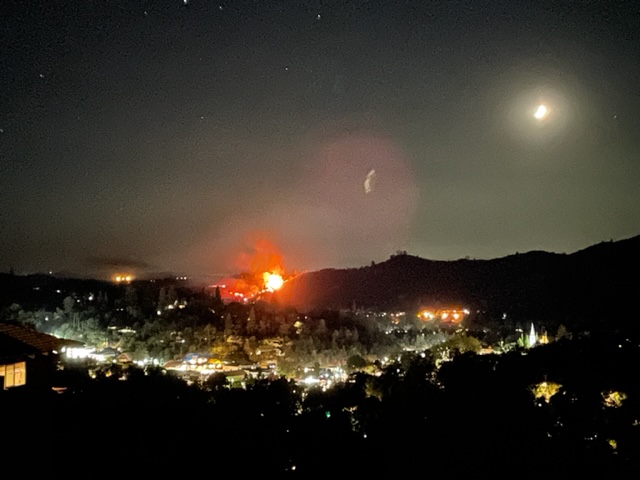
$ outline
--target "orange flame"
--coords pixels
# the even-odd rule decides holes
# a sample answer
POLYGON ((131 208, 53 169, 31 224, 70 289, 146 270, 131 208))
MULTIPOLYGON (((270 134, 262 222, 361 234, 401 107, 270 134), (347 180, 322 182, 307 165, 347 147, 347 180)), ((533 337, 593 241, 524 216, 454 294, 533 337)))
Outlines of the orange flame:
POLYGON ((274 292, 282 287, 286 280, 283 257, 276 246, 266 238, 265 232, 253 232, 245 238, 245 247, 236 258, 235 265, 244 272, 234 278, 226 278, 221 293, 227 300, 244 301, 257 298, 264 292, 274 292))
POLYGON ((265 287, 265 289, 272 292, 281 288, 284 282, 283 277, 279 274, 271 273, 266 271, 263 275, 265 287))

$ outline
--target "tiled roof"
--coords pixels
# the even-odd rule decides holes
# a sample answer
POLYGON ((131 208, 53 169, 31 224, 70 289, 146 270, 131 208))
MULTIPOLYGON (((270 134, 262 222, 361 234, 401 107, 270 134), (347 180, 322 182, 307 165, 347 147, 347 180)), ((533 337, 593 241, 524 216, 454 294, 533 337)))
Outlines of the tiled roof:
POLYGON ((24 343, 4 334, 0 334, 0 365, 4 360, 13 359, 27 355, 32 355, 38 353, 38 350, 24 343))
POLYGON ((168 369, 177 369, 181 367, 183 363, 181 360, 170 360, 166 362, 165 362, 163 366, 163 368, 168 369))
MULTIPOLYGON (((13 324, 0 322, 0 339, 6 340, 7 337, 28 346, 33 351, 44 353, 48 353, 54 350, 58 350, 65 343, 61 340, 54 336, 42 333, 32 329, 13 324)), ((8 341, 7 346, 12 343, 15 347, 15 343, 8 341)), ((3 340, 2 344, 6 343, 3 340)))

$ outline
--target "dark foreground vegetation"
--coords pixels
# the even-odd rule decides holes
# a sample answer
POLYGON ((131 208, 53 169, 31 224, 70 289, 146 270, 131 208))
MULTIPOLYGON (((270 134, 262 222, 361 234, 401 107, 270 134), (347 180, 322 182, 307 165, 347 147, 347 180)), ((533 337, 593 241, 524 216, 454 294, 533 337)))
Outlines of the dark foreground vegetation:
POLYGON ((283 377, 250 381, 245 389, 229 387, 223 377, 214 375, 201 385, 191 385, 163 370, 131 367, 91 379, 83 369, 68 368, 60 371, 57 384, 67 386, 65 391, 13 389, 0 395, 3 415, 3 463, 17 465, 26 478, 40 473, 91 476, 100 472, 115 476, 169 476, 233 474, 237 478, 276 474, 282 477, 317 478, 333 475, 342 478, 402 478, 401 474, 425 478, 446 475, 455 479, 464 476, 503 478, 564 478, 588 471, 589 477, 630 478, 640 465, 640 387, 634 369, 640 359, 639 336, 617 332, 606 337, 576 336, 526 350, 516 350, 502 355, 462 353, 439 365, 429 351, 407 354, 401 360, 386 367, 380 376, 354 372, 350 381, 325 391, 303 387, 283 377))

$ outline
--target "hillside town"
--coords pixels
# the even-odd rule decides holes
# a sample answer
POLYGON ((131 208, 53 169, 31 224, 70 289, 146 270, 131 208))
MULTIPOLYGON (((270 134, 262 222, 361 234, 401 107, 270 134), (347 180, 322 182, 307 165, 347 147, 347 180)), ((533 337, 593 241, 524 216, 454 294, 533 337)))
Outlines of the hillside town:
MULTIPOLYGON (((270 473, 304 478, 341 469, 342 473, 408 474, 418 467, 423 447, 447 462, 462 455, 474 461, 457 468, 469 475, 496 451, 501 451, 500 469, 513 470, 533 455, 547 459, 559 476, 581 468, 624 475, 639 467, 635 453, 640 445, 638 385, 618 367, 640 360, 640 337, 634 329, 620 328, 607 332, 571 331, 563 325, 550 332, 553 323, 522 321, 505 312, 493 317, 460 304, 422 305, 414 311, 385 311, 358 307, 300 312, 279 302, 276 289, 259 289, 259 295, 239 301, 223 297, 219 288, 193 288, 182 278, 112 281, 61 279, 50 276, 21 276, 9 273, 0 275, 4 287, 0 326, 0 402, 21 418, 29 430, 17 430, 8 452, 18 456, 31 428, 46 425, 57 437, 41 454, 53 462, 72 443, 77 454, 91 456, 94 448, 108 449, 123 443, 135 467, 159 472, 164 448, 130 432, 162 431, 163 439, 191 438, 189 445, 175 445, 177 455, 206 455, 207 445, 219 434, 226 439, 215 448, 219 456, 233 456, 240 444, 256 461, 242 468, 246 474, 270 473), (77 431, 96 429, 99 412, 118 412, 118 427, 103 431, 90 445, 79 445, 77 431), (403 440, 397 454, 389 456, 389 444, 411 432, 430 435, 420 444, 403 440), (316 455, 330 444, 335 456, 318 465, 316 455), (461 446, 460 438, 476 438, 461 446), (71 420, 76 428, 64 428, 71 420)), ((238 465, 224 464, 217 471, 235 473, 238 465)))
POLYGON ((64 281, 29 279, 32 290, 58 300, 58 304, 42 305, 35 311, 13 302, 2 311, 3 321, 14 329, 18 326, 59 339, 64 343, 60 358, 68 365, 83 365, 95 374, 130 365, 159 367, 190 382, 200 383, 213 374, 222 374, 231 385, 243 385, 248 379, 281 376, 309 385, 329 386, 335 382, 346 381, 350 373, 358 371, 380 372, 386 364, 408 352, 434 351, 440 361, 446 361, 456 354, 465 352, 500 353, 548 342, 547 331, 537 332, 534 324, 517 326, 510 332, 497 332, 492 336, 483 331, 481 340, 468 326, 469 310, 457 306, 421 309, 417 312, 391 312, 354 309, 303 314, 291 308, 281 307, 263 295, 260 299, 239 302, 223 298, 219 288, 197 291, 186 286, 181 278, 131 282, 117 278, 112 284, 102 283, 104 290, 93 290, 94 283, 79 281, 71 291, 64 281))

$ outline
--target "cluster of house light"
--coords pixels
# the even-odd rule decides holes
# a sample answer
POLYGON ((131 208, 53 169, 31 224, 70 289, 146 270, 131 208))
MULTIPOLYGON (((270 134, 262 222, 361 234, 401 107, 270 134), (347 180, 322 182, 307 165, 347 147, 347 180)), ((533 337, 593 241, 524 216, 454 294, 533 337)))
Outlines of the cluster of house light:
POLYGON ((469 314, 469 310, 465 309, 441 309, 437 310, 425 309, 419 312, 418 317, 424 321, 437 320, 445 322, 458 323, 462 321, 465 316, 469 314))

